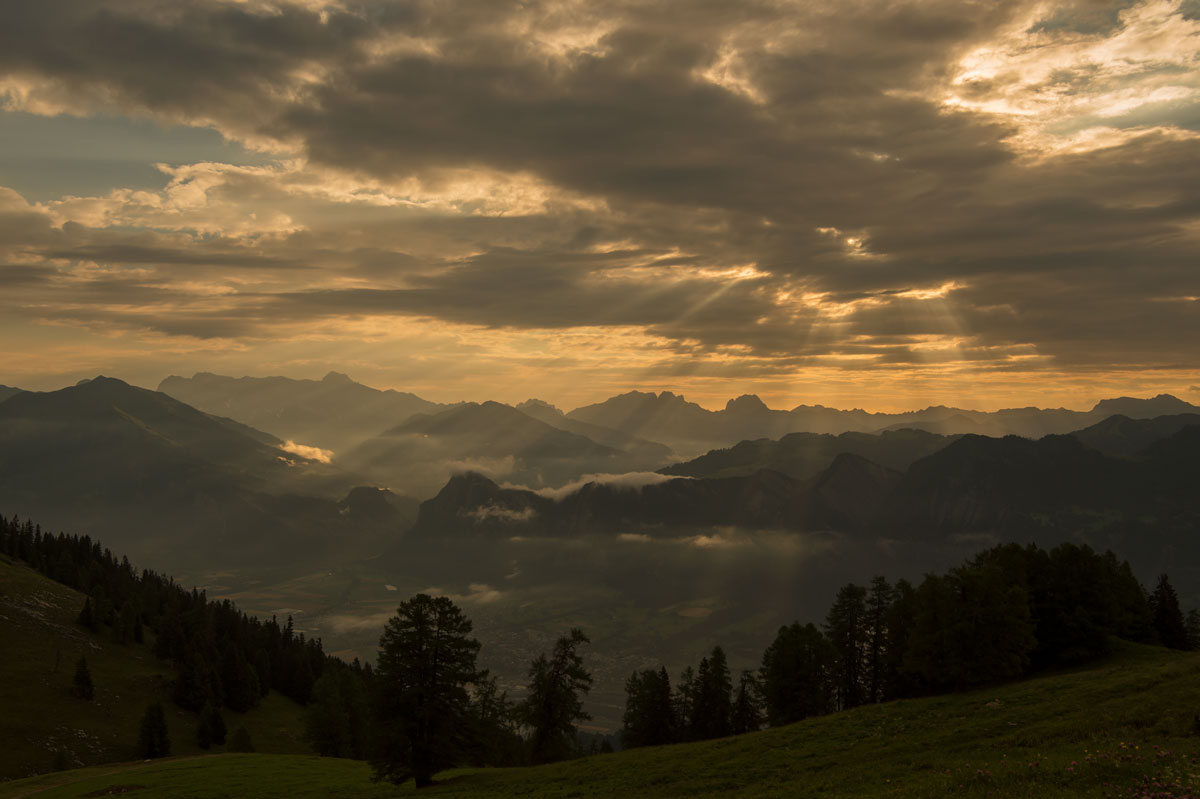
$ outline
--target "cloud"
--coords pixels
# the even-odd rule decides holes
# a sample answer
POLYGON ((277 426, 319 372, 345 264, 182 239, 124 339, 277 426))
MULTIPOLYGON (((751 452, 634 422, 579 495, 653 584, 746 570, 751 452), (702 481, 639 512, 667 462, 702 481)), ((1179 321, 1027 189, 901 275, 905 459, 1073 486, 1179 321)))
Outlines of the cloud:
POLYGON ((333 453, 331 450, 323 449, 318 447, 299 444, 289 439, 280 446, 280 450, 322 463, 328 464, 332 461, 333 453))
POLYGON ((636 490, 648 485, 653 485, 672 480, 690 478, 659 474, 654 472, 631 472, 616 474, 592 474, 586 475, 575 481, 557 488, 544 487, 536 489, 535 493, 551 499, 560 500, 575 493, 588 484, 594 484, 636 490))
POLYGON ((1197 305, 1169 299, 1195 296, 1200 172, 1200 23, 1180 2, 982 2, 650 4, 548 0, 517 5, 462 0, 440 3, 258 3, 55 0, 0 9, 0 97, 6 108, 38 114, 117 114, 214 130, 263 156, 266 163, 175 162, 158 166, 166 185, 32 202, 0 189, 0 276, 2 313, 26 323, 263 352, 298 339, 357 347, 367 329, 376 355, 412 339, 407 376, 464 380, 463 357, 503 384, 586 372, 588 385, 606 386, 616 372, 714 385, 734 379, 836 385, 842 372, 900 387, 889 375, 919 369, 939 385, 1011 386, 1007 373, 1054 375, 1062 397, 1073 375, 1157 370, 1182 385, 1196 380, 1197 305), (423 349, 427 335, 454 352, 423 349))
POLYGON ((464 515, 473 519, 478 523, 493 519, 511 523, 529 522, 537 516, 536 510, 531 507, 516 509, 499 507, 493 504, 480 506, 470 511, 459 511, 464 515))
POLYGON ((417 593, 423 593, 433 596, 446 596, 456 603, 473 604, 490 604, 503 598, 507 593, 494 588, 487 584, 479 583, 471 583, 466 592, 456 593, 434 586, 424 589, 417 593))

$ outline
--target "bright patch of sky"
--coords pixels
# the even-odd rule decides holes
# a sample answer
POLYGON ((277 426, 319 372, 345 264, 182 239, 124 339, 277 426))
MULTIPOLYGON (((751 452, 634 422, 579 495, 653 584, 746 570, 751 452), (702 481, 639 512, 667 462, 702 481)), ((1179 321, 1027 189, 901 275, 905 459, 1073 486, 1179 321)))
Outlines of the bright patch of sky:
POLYGON ((273 159, 224 139, 215 129, 186 126, 165 126, 151 120, 117 116, 81 117, 68 115, 44 116, 18 111, 0 111, 0 185, 15 189, 31 202, 44 202, 66 196, 99 196, 116 189, 162 190, 172 178, 155 164, 177 165, 208 161, 240 165, 264 165, 273 159))

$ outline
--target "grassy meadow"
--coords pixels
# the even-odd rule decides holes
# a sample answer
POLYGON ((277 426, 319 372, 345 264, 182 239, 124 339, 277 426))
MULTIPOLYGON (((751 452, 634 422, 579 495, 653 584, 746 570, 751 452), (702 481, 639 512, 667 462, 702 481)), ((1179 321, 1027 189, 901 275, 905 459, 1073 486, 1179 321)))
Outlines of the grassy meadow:
MULTIPOLYGON (((1200 737, 1195 716, 1200 712, 1200 656, 1122 643, 1116 653, 1102 664, 979 691, 872 706, 741 737, 628 751, 535 768, 460 770, 441 774, 440 784, 420 792, 429 797, 557 799, 571 797, 836 797, 1191 797, 1200 789, 1200 737)), ((35 795, 42 799, 130 794, 141 799, 215 799, 219 797, 286 797, 290 799, 397 796, 413 793, 412 783, 399 787, 371 782, 368 766, 359 762, 295 755, 218 755, 74 770, 0 784, 0 799, 35 795)))

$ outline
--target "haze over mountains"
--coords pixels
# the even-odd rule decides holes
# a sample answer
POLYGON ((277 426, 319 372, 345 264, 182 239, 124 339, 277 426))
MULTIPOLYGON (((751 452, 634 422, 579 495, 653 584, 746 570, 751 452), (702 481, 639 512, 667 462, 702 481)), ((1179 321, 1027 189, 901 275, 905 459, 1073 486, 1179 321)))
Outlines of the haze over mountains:
POLYGON ((374 389, 355 382, 343 374, 332 371, 321 380, 300 380, 283 377, 230 377, 200 372, 189 378, 171 376, 161 381, 157 390, 204 411, 237 419, 259 429, 270 431, 282 438, 341 452, 414 414, 439 410, 442 406, 409 393, 374 389))
POLYGON ((917 429, 946 435, 969 433, 995 436, 1016 435, 1031 437, 1071 432, 1118 413, 1137 418, 1195 412, 1200 409, 1167 394, 1150 399, 1119 398, 1100 401, 1088 412, 1060 409, 1020 408, 986 412, 936 406, 904 413, 872 413, 861 410, 840 410, 817 405, 800 405, 788 411, 770 409, 756 396, 746 395, 730 400, 722 411, 711 411, 670 392, 659 393, 631 392, 574 410, 566 416, 668 444, 678 453, 695 453, 716 447, 725 447, 742 440, 779 437, 794 432, 841 434, 845 432, 881 432, 886 430, 917 429))
POLYGON ((1085 542, 1132 559, 1146 581, 1167 567, 1184 597, 1200 594, 1196 474, 1200 474, 1200 409, 1171 397, 1105 400, 1089 411, 1023 409, 989 414, 936 407, 908 414, 874 414, 808 406, 778 412, 747 396, 711 412, 676 395, 631 393, 567 413, 534 399, 515 407, 494 402, 438 405, 404 393, 376 391, 336 373, 318 381, 281 378, 169 377, 157 393, 104 377, 53 392, 10 392, 0 403, 0 510, 73 532, 90 534, 148 567, 180 573, 261 613, 295 613, 301 627, 350 657, 373 655, 380 616, 394 610, 395 591, 445 593, 468 605, 488 632, 489 660, 508 685, 521 684, 528 640, 552 639, 565 613, 593 631, 608 654, 598 665, 594 713, 614 725, 623 683, 631 669, 665 661, 673 668, 720 640, 734 663, 759 651, 777 626, 824 605, 839 584, 880 573, 913 578, 959 561, 996 541, 1085 542), (1010 431, 1070 427, 1072 434, 1019 438, 1010 431), (966 434, 955 425, 1000 429, 1005 437, 966 434), (682 458, 708 440, 726 447, 682 458))
MULTIPOLYGON (((352 523, 353 505, 366 501, 360 493, 346 506, 356 479, 332 466, 286 451, 279 439, 235 421, 206 414, 161 393, 133 387, 115 378, 99 378, 54 392, 21 392, 0 403, 0 506, 53 527, 80 531, 103 538, 110 547, 147 561, 176 568, 214 562, 308 562, 330 555, 345 543, 337 540, 352 523)), ((379 524, 354 525, 358 535, 369 539, 379 524)), ((390 533, 404 520, 404 512, 398 509, 386 526, 390 533)))

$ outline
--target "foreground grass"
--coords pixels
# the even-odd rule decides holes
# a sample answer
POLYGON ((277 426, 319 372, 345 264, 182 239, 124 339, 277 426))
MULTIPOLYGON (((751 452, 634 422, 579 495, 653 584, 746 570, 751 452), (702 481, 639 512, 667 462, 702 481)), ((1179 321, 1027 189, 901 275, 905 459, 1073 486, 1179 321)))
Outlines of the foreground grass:
MULTIPOLYGON (((441 783, 420 793, 430 797, 704 797, 717 796, 958 797, 1192 797, 1200 786, 1200 740, 1193 717, 1200 711, 1200 656, 1124 645, 1107 663, 1086 670, 1049 676, 984 691, 869 707, 750 735, 708 742, 637 750, 537 768, 464 770, 440 774, 441 783)), ((411 783, 401 788, 370 782, 368 767, 355 761, 276 755, 223 755, 64 772, 0 785, 0 798, 34 795, 47 799, 128 793, 140 799, 243 797, 302 799, 336 797, 382 797, 413 793, 411 783)))

